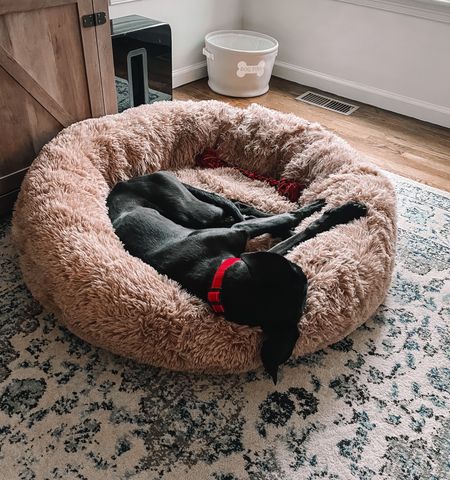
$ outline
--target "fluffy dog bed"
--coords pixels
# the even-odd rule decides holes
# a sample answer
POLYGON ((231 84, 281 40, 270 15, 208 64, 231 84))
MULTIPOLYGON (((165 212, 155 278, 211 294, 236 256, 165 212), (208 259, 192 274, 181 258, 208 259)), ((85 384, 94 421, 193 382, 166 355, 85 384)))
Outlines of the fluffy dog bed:
MULTIPOLYGON (((177 284, 126 252, 112 228, 105 205, 109 190, 117 181, 162 169, 175 171, 183 181, 275 213, 291 210, 296 207, 269 186, 247 178, 234 169, 195 170, 195 157, 206 148, 214 148, 226 163, 274 177, 283 176, 307 185, 300 199, 301 204, 323 197, 331 207, 353 199, 363 202, 370 208, 367 217, 323 234, 295 248, 287 257, 301 266, 309 281, 307 308, 300 322, 300 337, 293 356, 305 355, 340 340, 370 317, 382 301, 388 288, 393 267, 396 232, 394 191, 388 180, 378 171, 361 160, 359 154, 341 139, 316 124, 255 105, 243 110, 215 101, 198 102, 164 102, 129 110, 122 114, 84 121, 67 128, 43 149, 26 176, 16 206, 13 222, 13 234, 19 253, 21 267, 26 283, 37 300, 56 315, 67 328, 86 341, 137 361, 178 370, 224 372, 238 372, 256 368, 260 363, 261 332, 257 329, 233 324, 212 313, 208 305, 184 291, 177 284)), ((265 238, 260 238, 251 248, 263 248, 265 238)), ((300 229, 319 215, 302 223, 300 229)))

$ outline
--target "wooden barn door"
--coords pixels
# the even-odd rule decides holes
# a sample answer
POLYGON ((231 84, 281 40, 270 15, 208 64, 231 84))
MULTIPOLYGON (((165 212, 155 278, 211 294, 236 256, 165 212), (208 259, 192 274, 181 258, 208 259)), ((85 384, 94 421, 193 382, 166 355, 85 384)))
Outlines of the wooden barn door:
POLYGON ((74 122, 87 118, 117 112, 107 0, 0 0, 0 211, 5 211, 13 200, 26 170, 43 145, 51 139, 58 131, 74 122), (97 22, 93 10, 106 13, 97 22), (95 22, 90 26, 89 18, 95 22))

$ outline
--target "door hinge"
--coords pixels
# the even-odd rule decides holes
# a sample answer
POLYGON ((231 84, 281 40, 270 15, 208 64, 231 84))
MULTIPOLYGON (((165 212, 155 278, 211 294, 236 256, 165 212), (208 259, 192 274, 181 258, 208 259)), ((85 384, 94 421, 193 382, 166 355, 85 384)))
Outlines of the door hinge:
POLYGON ((82 24, 84 28, 87 28, 102 25, 106 23, 106 13, 104 12, 97 12, 95 13, 82 16, 82 24))

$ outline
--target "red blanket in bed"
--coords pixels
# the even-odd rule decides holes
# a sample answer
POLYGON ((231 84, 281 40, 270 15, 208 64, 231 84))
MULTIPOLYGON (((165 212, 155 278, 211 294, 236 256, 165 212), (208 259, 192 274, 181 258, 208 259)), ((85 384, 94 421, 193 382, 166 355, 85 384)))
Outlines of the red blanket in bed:
POLYGON ((241 172, 244 175, 249 178, 267 183, 275 188, 279 194, 284 196, 292 202, 297 202, 300 196, 302 191, 306 186, 306 185, 283 178, 278 179, 258 174, 258 173, 231 165, 220 159, 216 151, 212 149, 207 149, 199 155, 197 155, 196 160, 197 165, 203 168, 212 168, 229 167, 234 168, 241 172))

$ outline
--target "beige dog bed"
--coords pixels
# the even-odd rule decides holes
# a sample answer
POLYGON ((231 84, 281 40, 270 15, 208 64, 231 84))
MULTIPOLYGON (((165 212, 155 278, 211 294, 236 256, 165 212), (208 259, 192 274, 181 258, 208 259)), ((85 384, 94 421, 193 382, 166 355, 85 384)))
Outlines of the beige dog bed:
MULTIPOLYGON (((162 169, 176 171, 181 179, 196 186, 253 204, 260 209, 281 212, 293 209, 293 205, 267 185, 248 179, 233 169, 193 170, 195 156, 206 148, 215 148, 225 162, 274 177, 284 176, 308 184, 299 202, 306 203, 323 197, 331 207, 353 199, 363 202, 370 208, 367 217, 324 233, 294 249, 287 257, 301 266, 310 281, 306 310, 300 321, 300 337, 294 352, 296 357, 313 352, 341 339, 372 316, 387 292, 393 267, 396 234, 394 190, 388 180, 377 170, 362 162, 358 153, 341 139, 316 124, 254 105, 243 111, 215 101, 200 102, 164 102, 129 110, 122 114, 84 121, 66 129, 44 148, 24 179, 13 219, 13 232, 25 281, 35 298, 58 317, 67 328, 88 342, 137 361, 178 370, 228 372, 247 371, 260 365, 261 332, 257 329, 233 324, 212 313, 208 305, 184 291, 177 284, 126 252, 112 228, 105 204, 109 190, 117 181, 162 169)), ((318 216, 317 214, 302 223, 301 228, 318 216)), ((261 247, 263 239, 252 248, 261 247)))

